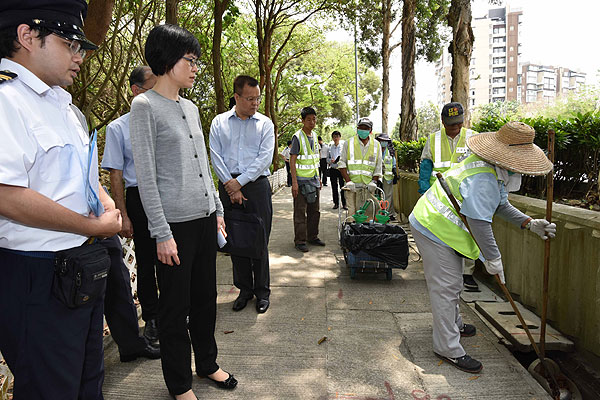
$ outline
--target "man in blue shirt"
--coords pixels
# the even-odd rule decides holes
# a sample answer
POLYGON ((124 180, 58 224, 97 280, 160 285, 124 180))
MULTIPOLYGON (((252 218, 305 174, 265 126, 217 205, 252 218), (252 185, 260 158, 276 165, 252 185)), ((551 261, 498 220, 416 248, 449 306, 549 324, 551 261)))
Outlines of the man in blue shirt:
POLYGON ((227 226, 231 226, 227 219, 233 207, 242 208, 247 216, 259 220, 264 234, 264 242, 260 258, 232 255, 234 285, 241 291, 234 303, 233 310, 238 311, 244 308, 249 300, 257 296, 256 311, 262 314, 268 310, 270 291, 268 242, 271 229, 272 213, 271 188, 266 176, 270 175, 269 168, 272 162, 275 143, 273 124, 269 118, 258 112, 261 98, 257 80, 249 76, 241 75, 234 79, 234 95, 236 104, 233 109, 217 116, 213 119, 210 130, 210 149, 212 165, 219 180, 219 194, 225 210, 225 221, 227 226))
MULTIPOLYGON (((142 318, 145 322, 144 335, 151 343, 158 340, 157 314, 158 304, 155 269, 155 243, 148 230, 148 223, 139 194, 129 132, 129 121, 130 113, 126 113, 108 125, 106 129, 106 140, 103 158, 101 166, 110 172, 111 192, 117 207, 121 212, 123 219, 122 229, 119 234, 123 237, 134 238, 137 272, 137 291, 142 310, 142 318), (128 195, 124 197, 123 181, 128 195)), ((130 75, 129 82, 134 97, 152 88, 156 81, 156 77, 148 66, 141 66, 134 69, 130 75)))

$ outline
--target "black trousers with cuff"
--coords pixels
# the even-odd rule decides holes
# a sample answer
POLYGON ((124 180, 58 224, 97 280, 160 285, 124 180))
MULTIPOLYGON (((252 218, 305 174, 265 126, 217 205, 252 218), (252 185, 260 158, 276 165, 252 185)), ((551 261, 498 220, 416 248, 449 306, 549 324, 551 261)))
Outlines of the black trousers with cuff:
POLYGON ((180 265, 169 266, 158 261, 157 268, 158 285, 160 290, 158 315, 163 375, 169 392, 175 395, 184 393, 192 388, 192 380, 190 341, 194 352, 196 372, 201 375, 208 375, 217 371, 219 367, 216 362, 217 354, 217 345, 214 335, 217 309, 216 268, 217 234, 216 212, 206 217, 185 222, 169 224, 177 247, 180 265))

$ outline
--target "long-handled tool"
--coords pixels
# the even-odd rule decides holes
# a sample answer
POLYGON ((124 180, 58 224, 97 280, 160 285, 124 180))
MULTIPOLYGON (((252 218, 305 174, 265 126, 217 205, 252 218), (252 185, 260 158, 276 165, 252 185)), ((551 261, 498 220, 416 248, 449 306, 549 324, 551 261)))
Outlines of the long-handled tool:
MULTIPOLYGON (((550 245, 552 244, 549 237, 545 242, 544 264, 543 275, 543 299, 541 320, 540 341, 540 351, 542 358, 545 358, 546 327, 547 321, 549 273, 550 245)), ((546 194, 547 198, 546 211, 546 219, 550 224, 552 221, 553 183, 553 179, 554 169, 548 174, 547 181, 547 187, 546 194)), ((548 157, 551 162, 554 163, 554 152, 555 134, 554 130, 548 130, 548 157)))
MULTIPOLYGON (((551 378, 552 384, 551 389, 553 398, 558 399, 560 398, 560 389, 555 377, 547 365, 525 321, 515 303, 507 288, 501 281, 499 275, 495 275, 496 280, 505 295, 508 299, 512 307, 528 337, 536 354, 538 357, 544 369, 551 378)), ((460 206, 451 192, 441 173, 438 172, 436 175, 442 187, 471 236, 480 250, 481 252, 481 248, 477 242, 464 215, 460 213, 460 206)))

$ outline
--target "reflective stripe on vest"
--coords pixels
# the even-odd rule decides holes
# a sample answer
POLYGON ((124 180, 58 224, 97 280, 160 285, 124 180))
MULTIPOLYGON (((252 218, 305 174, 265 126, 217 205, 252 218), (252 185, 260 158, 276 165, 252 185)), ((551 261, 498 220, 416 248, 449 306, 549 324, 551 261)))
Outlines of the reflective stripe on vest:
MULTIPOLYGON (((479 255, 479 249, 469 233, 437 179, 430 189, 418 201, 413 210, 414 217, 426 228, 443 242, 461 254, 475 260, 479 255)), ((463 199, 459 189, 461 182, 466 178, 481 173, 491 173, 496 176, 495 167, 475 155, 471 155, 462 162, 451 168, 443 174, 444 178, 457 201, 461 206, 463 199)))
POLYGON ((387 181, 389 181, 393 179, 393 160, 391 156, 389 154, 389 149, 383 159, 383 178, 387 181))
POLYGON ((351 180, 356 183, 368 184, 372 179, 376 164, 377 158, 379 155, 379 146, 374 146, 374 139, 370 137, 366 154, 363 157, 361 147, 355 134, 348 142, 347 157, 347 170, 351 180))
POLYGON ((311 178, 318 175, 319 158, 319 154, 316 150, 316 139, 313 143, 313 148, 310 147, 310 143, 305 133, 301 129, 293 135, 298 139, 300 146, 300 152, 297 156, 296 161, 296 170, 297 176, 305 178, 311 178))
POLYGON ((445 133, 445 129, 444 127, 439 131, 430 135, 430 148, 433 164, 433 169, 430 179, 430 183, 432 186, 436 178, 436 173, 438 172, 442 173, 446 171, 451 167, 459 163, 460 155, 465 153, 456 151, 459 149, 466 149, 466 153, 471 153, 466 146, 466 142, 469 137, 477 133, 471 129, 461 128, 459 139, 455 147, 454 152, 450 153, 450 149, 449 140, 445 133))

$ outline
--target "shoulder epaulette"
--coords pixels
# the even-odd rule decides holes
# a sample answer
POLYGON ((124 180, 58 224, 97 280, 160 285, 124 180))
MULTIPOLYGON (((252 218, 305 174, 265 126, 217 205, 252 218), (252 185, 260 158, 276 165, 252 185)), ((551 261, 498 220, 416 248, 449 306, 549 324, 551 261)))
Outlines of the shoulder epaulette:
POLYGON ((13 79, 17 77, 18 76, 16 73, 6 70, 2 71, 0 71, 0 84, 4 83, 13 79))

